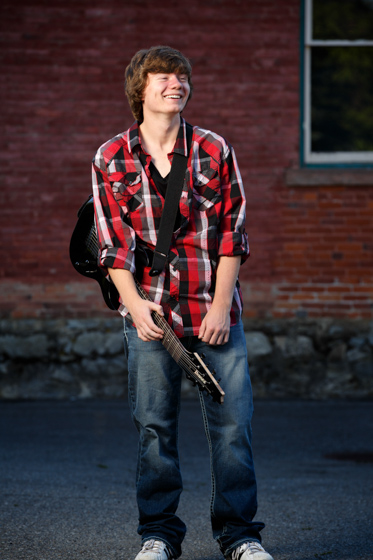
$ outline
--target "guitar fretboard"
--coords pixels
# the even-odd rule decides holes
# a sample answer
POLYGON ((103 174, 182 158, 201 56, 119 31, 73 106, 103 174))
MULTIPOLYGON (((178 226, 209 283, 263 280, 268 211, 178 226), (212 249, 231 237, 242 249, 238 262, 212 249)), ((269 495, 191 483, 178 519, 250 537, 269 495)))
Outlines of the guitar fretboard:
MULTIPOLYGON (((181 362, 188 357, 184 355, 187 353, 184 347, 177 337, 172 329, 165 319, 162 316, 155 312, 153 312, 152 315, 153 320, 157 326, 163 330, 164 334, 163 338, 161 341, 166 349, 177 363, 181 362)), ((140 284, 136 278, 135 279, 136 286, 141 298, 147 300, 152 301, 150 297, 140 284)))
MULTIPOLYGON (((184 347, 177 337, 168 323, 162 316, 155 312, 152 313, 152 318, 156 325, 163 330, 164 334, 162 341, 162 343, 166 349, 177 363, 182 365, 184 361, 189 362, 190 360, 184 347)), ((98 243, 95 225, 92 225, 86 240, 86 246, 89 252, 96 258, 98 253, 98 243)), ((135 281, 138 292, 142 299, 152 301, 148 294, 135 277, 135 281)), ((185 364, 190 367, 189 363, 185 364)))

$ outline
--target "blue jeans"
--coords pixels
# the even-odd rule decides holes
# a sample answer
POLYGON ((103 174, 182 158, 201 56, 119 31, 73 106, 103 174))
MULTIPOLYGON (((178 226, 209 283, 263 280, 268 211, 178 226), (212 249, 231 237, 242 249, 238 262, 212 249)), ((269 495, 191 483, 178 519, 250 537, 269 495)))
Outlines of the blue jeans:
MULTIPOLYGON (((133 420, 139 433, 139 446, 136 484, 139 515, 139 525, 138 530, 143 542, 151 538, 157 538, 167 543, 177 558, 181 553, 181 544, 186 532, 186 526, 176 513, 182 488, 178 451, 178 420, 180 405, 181 380, 184 374, 159 341, 145 342, 138 338, 136 329, 125 321, 125 346, 128 360, 129 382, 129 399, 133 420)), ((251 444, 251 421, 253 410, 251 385, 248 368, 245 338, 242 323, 231 327, 229 342, 221 346, 208 346, 196 337, 182 338, 183 344, 191 351, 205 354, 206 360, 221 380, 221 385, 225 392, 225 400, 223 405, 213 402, 211 397, 204 392, 200 394, 201 407, 210 451, 212 484, 211 517, 213 535, 225 555, 230 552, 238 545, 248 540, 260 541, 260 531, 265 524, 253 520, 257 508, 256 483, 251 444)))

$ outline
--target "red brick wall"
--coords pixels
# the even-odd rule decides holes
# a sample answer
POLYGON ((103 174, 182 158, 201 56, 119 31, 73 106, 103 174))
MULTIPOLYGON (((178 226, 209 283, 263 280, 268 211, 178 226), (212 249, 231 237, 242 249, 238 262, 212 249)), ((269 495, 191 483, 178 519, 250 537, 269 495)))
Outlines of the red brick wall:
POLYGON ((268 276, 262 276, 263 284, 246 285, 246 300, 251 302, 250 308, 245 311, 252 316, 271 313, 274 317, 290 317, 296 315, 303 317, 320 317, 325 316, 355 318, 370 318, 372 314, 373 290, 372 276, 373 228, 373 189, 365 187, 328 187, 290 188, 282 186, 276 191, 279 215, 274 226, 277 245, 270 256, 271 264, 268 276))
POLYGON ((372 237, 373 191, 371 187, 287 187, 284 172, 298 164, 299 124, 299 0, 253 0, 247 3, 236 0, 190 0, 186 3, 167 0, 162 2, 113 0, 107 4, 96 0, 19 0, 15 2, 3 0, 1 11, 1 141, 1 279, 1 316, 40 317, 95 315, 106 312, 96 285, 79 277, 71 267, 68 256, 68 246, 77 208, 90 191, 90 162, 99 144, 131 125, 132 119, 123 92, 123 71, 133 53, 138 49, 157 44, 169 44, 182 50, 193 62, 195 94, 184 114, 189 121, 223 134, 235 146, 247 194, 247 223, 252 255, 241 274, 246 314, 252 316, 290 316, 294 315, 368 317, 373 296, 372 267, 372 237))

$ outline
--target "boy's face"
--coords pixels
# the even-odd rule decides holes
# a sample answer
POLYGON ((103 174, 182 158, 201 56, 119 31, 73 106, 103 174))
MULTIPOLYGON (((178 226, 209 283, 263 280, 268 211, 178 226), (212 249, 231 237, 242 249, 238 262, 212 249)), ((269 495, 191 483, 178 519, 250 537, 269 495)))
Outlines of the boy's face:
POLYGON ((190 89, 187 74, 163 73, 149 73, 147 83, 143 95, 143 103, 144 121, 147 115, 160 113, 173 115, 181 112, 184 108, 189 97, 190 89))

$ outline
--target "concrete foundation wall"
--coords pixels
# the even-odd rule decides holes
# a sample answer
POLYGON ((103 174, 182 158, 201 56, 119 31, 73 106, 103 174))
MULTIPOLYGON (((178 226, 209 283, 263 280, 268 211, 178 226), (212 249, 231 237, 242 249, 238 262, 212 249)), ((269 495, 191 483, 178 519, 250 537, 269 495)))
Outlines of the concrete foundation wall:
MULTIPOLYGON (((121 318, 106 319, 58 320, 42 321, 38 320, 0 321, 0 399, 11 399, 125 398, 127 385, 127 370, 123 350, 123 331, 121 318)), ((373 398, 373 328, 370 322, 344 322, 333 320, 295 321, 246 321, 245 325, 249 364, 255 397, 320 399, 333 398, 373 398)), ((197 396, 197 390, 185 379, 183 386, 184 396, 197 396)))

